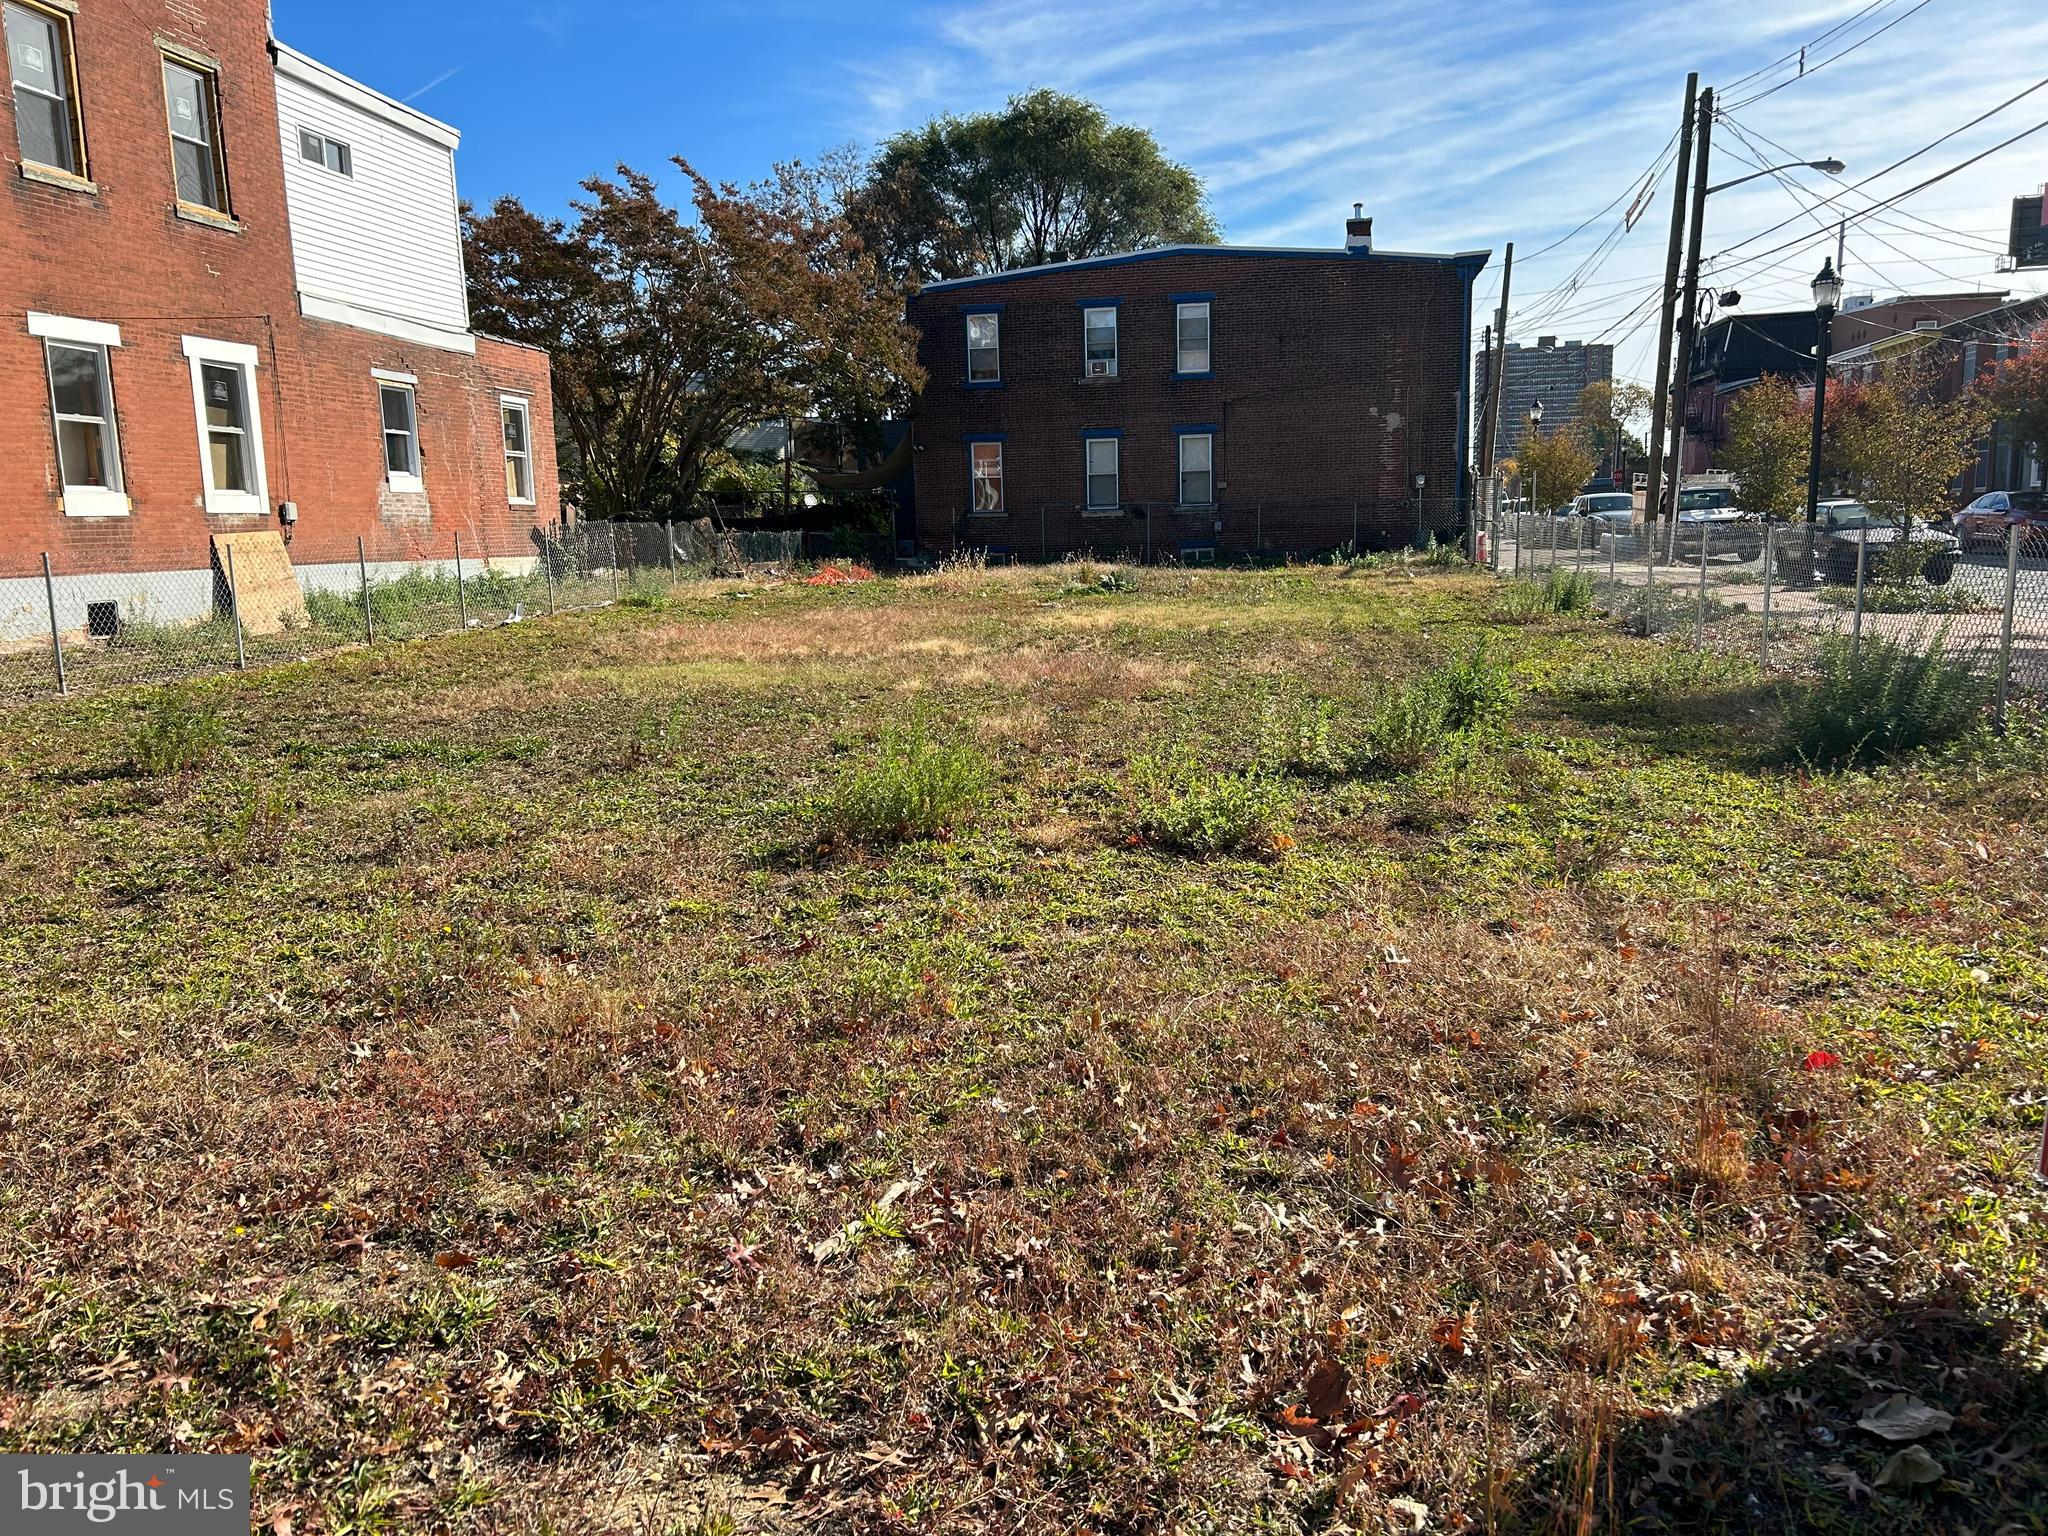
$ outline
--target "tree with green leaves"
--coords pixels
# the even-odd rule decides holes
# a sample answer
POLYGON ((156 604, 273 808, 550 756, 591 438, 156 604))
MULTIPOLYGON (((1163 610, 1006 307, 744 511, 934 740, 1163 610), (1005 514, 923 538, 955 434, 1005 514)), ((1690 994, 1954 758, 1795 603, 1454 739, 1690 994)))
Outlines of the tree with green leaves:
POLYGON ((851 221, 894 279, 909 285, 1178 243, 1214 243, 1221 239, 1198 176, 1168 158, 1148 130, 1114 123, 1094 104, 1047 88, 1012 98, 1003 111, 941 117, 888 139, 847 206, 851 221))
POLYGON ((1608 379, 1590 380, 1580 391, 1577 402, 1577 419, 1593 432, 1598 443, 1609 453, 1617 474, 1622 473, 1630 459, 1647 455, 1639 436, 1629 430, 1630 423, 1648 421, 1654 400, 1648 387, 1631 381, 1608 379))
POLYGON ((1574 424, 1546 434, 1531 434, 1523 440, 1515 460, 1524 495, 1531 498, 1531 512, 1561 505, 1576 497, 1598 466, 1598 456, 1583 425, 1574 424))
POLYGON ((622 165, 615 179, 591 178, 572 222, 538 217, 513 198, 502 198, 486 215, 463 209, 472 314, 479 329, 550 351, 556 416, 568 441, 563 476, 587 515, 685 514, 736 429, 794 414, 826 417, 878 442, 881 418, 923 383, 899 297, 883 282, 871 255, 841 217, 818 173, 799 165, 778 166, 770 180, 746 189, 713 184, 677 159, 693 190, 692 217, 663 201, 650 177, 622 165))
POLYGON ((1727 411, 1728 440, 1718 453, 1718 464, 1735 476, 1740 506, 1771 521, 1790 521, 1802 515, 1806 496, 1811 440, 1807 415, 1795 384, 1780 376, 1769 375, 1739 392, 1727 411))

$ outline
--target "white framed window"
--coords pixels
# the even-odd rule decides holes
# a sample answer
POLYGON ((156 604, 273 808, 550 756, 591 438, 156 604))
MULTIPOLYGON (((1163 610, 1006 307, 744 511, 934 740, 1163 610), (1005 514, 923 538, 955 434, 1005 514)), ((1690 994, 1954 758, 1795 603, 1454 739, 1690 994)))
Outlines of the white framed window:
POLYGON ((503 431, 507 497, 510 504, 527 506, 535 504, 535 495, 532 460, 530 404, 522 397, 503 396, 500 402, 503 431))
POLYGON ((29 334, 43 342, 63 512, 70 516, 119 516, 132 508, 124 492, 109 355, 122 344, 118 326, 32 312, 27 317, 29 334))
POLYGON ((1091 437, 1084 440, 1086 488, 1086 508, 1091 511, 1116 510, 1120 505, 1120 443, 1117 437, 1091 437))
POLYGON ((1118 370, 1118 310, 1112 306, 1085 308, 1084 313, 1084 378, 1116 377, 1118 370))
POLYGON ((177 197, 180 203, 227 217, 230 210, 220 143, 217 77, 211 70, 165 55, 163 70, 177 197))
POLYGON ((973 442, 969 445, 971 512, 980 515, 1000 515, 1005 511, 1003 465, 1003 446, 999 441, 973 442))
POLYGON ((1178 438, 1178 502, 1182 507, 1208 507, 1214 504, 1213 435, 1208 433, 1181 433, 1178 438))
POLYGON ((62 12, 9 0, 0 9, 4 25, 19 147, 23 162, 82 177, 86 175, 81 118, 75 101, 75 71, 70 18, 62 12))
POLYGON ((300 158, 310 163, 320 165, 339 175, 352 177, 352 151, 347 143, 333 139, 313 130, 302 127, 299 131, 300 158))
POLYGON ((1176 303, 1176 372, 1184 375, 1211 372, 1211 304, 1207 301, 1188 301, 1176 303))
POLYGON ((379 393, 379 413, 387 485, 395 492, 423 493, 417 414, 417 378, 410 374, 373 370, 379 393))
POLYGON ((967 353, 967 382, 977 384, 991 384, 1001 381, 1000 348, 1000 314, 993 312, 969 313, 965 318, 967 353))
POLYGON ((257 352, 253 346, 186 335, 182 345, 191 367, 206 512, 219 516, 268 515, 268 499, 260 415, 256 384, 257 352))

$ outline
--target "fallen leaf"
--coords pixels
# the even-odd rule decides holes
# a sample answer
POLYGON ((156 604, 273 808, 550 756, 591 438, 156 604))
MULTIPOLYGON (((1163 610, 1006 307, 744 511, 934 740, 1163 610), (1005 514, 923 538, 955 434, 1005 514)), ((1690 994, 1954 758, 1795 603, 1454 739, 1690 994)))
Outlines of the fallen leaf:
POLYGON ((1802 1069, 1808 1072, 1814 1072, 1836 1068, 1841 1065, 1841 1058, 1834 1053, 1823 1050, 1815 1050, 1808 1054, 1802 1064, 1802 1069))
POLYGON ((1863 1415, 1857 1422, 1859 1427, 1888 1440, 1909 1441, 1949 1430, 1955 1422, 1953 1415, 1903 1393, 1895 1393, 1882 1404, 1863 1415))
POLYGON ((1875 1487, 1906 1487, 1919 1486, 1938 1481, 1944 1474, 1944 1468, 1924 1447, 1914 1445, 1901 1450, 1888 1460, 1875 1480, 1875 1487))
POLYGON ((1304 1385, 1305 1404, 1310 1415, 1319 1420, 1334 1420, 1342 1418, 1350 1387, 1349 1373, 1340 1363, 1326 1358, 1313 1369, 1304 1385))
POLYGON ((478 1261, 474 1256, 467 1253, 451 1250, 435 1254, 435 1264, 440 1268, 449 1270, 474 1266, 478 1261))

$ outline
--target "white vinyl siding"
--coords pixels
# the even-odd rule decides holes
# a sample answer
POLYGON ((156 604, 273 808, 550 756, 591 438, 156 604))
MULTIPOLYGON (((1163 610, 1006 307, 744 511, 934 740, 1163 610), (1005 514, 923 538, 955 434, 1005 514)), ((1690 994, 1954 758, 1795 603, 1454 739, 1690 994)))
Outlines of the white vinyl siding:
POLYGON ((452 132, 288 50, 281 50, 275 73, 292 251, 302 307, 315 316, 471 350, 461 249, 452 132), (305 152, 314 138, 322 148, 317 162, 305 152))

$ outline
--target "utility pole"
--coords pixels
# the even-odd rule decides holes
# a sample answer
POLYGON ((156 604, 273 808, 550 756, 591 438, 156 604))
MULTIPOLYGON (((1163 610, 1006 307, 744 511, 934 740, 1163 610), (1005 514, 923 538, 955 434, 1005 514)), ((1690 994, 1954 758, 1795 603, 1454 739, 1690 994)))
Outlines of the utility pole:
POLYGON ((1711 132, 1714 109, 1714 92, 1710 87, 1699 94, 1688 257, 1673 384, 1675 415, 1673 430, 1673 453, 1669 477, 1675 518, 1678 489, 1682 483, 1686 401, 1689 390, 1689 370, 1697 323, 1699 278, 1705 202, 1707 198, 1711 132))
POLYGON ((1500 414, 1500 401, 1504 388, 1508 309, 1515 246, 1510 241, 1505 248, 1501 293, 1494 327, 1485 418, 1482 424, 1480 478, 1492 475, 1500 414))
POLYGON ((1698 72, 1688 73, 1675 174, 1671 223, 1662 298, 1644 521, 1653 523, 1659 515, 1661 474, 1666 433, 1675 302, 1678 286, 1698 88, 1698 72))

